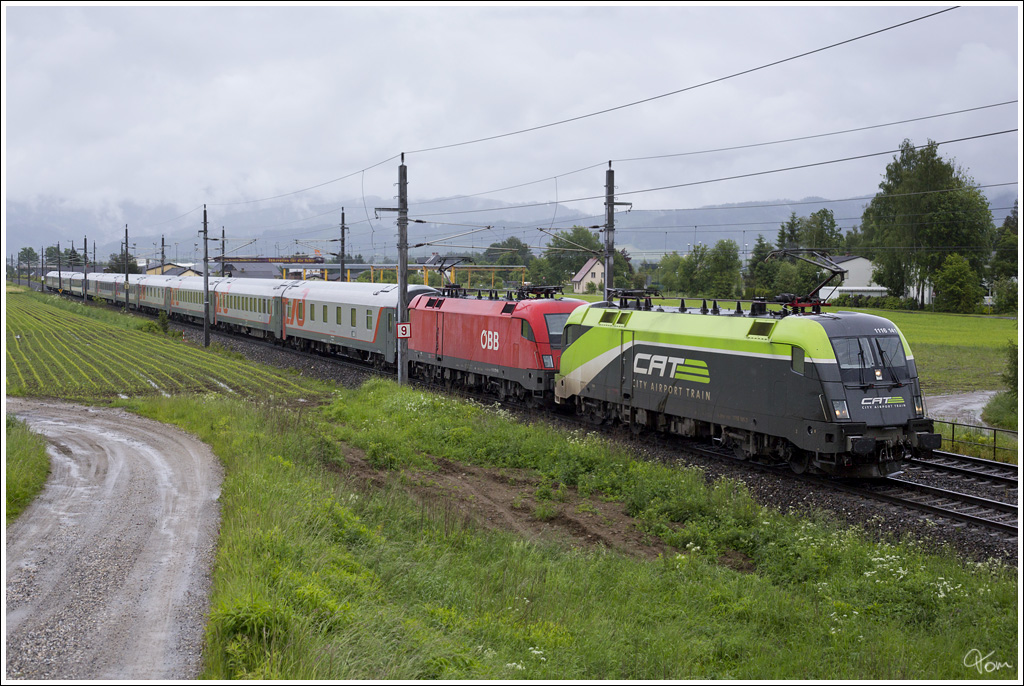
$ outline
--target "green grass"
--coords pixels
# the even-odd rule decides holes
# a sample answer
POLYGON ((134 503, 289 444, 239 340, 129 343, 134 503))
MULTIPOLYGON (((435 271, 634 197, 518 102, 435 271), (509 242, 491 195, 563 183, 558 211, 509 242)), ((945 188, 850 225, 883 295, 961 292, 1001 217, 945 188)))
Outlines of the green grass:
POLYGON ((943 438, 941 449, 949 452, 1018 465, 1019 447, 1017 435, 1003 431, 996 431, 983 427, 954 426, 945 422, 935 422, 935 429, 943 438))
MULTIPOLYGON (((499 409, 373 381, 356 392, 289 377, 300 397, 321 399, 325 404, 282 403, 259 394, 179 390, 167 397, 145 390, 114 403, 149 417, 178 425, 205 440, 227 467, 220 499, 222 514, 203 676, 214 679, 712 679, 966 679, 1017 678, 1016 666, 981 674, 964 666, 964 657, 976 649, 993 661, 1014 663, 1018 642, 1016 570, 994 562, 975 564, 915 541, 874 542, 874 536, 823 517, 803 518, 759 506, 737 481, 706 482, 703 472, 635 461, 598 435, 517 424, 499 409), (648 535, 660 537, 678 550, 651 562, 608 552, 576 550, 481 530, 442 502, 417 503, 401 488, 406 470, 431 470, 434 457, 492 467, 523 468, 536 473, 543 502, 558 507, 563 493, 620 502, 648 535), (356 448, 393 479, 384 489, 349 482, 342 452, 356 448), (721 563, 726 556, 743 558, 749 571, 735 571, 721 563)), ((126 345, 122 371, 164 339, 148 334, 153 346, 126 345)), ((31 361, 58 355, 61 335, 40 340, 31 361)), ((238 379, 277 377, 257 366, 233 361, 238 379)), ((99 346, 84 346, 75 363, 104 368, 99 346)), ((214 370, 225 358, 174 343, 214 370)), ((7 317, 8 339, 19 326, 36 326, 32 316, 7 317)), ((26 388, 25 393, 51 393, 52 389, 26 388)), ((108 334, 129 341, 124 329, 108 334)), ((8 357, 8 387, 15 372, 8 357)))
POLYGON ((1019 402, 1017 396, 1005 391, 994 396, 982 411, 982 418, 988 425, 1010 430, 1017 431, 1019 426, 1019 402))
POLYGON ((42 489, 49 474, 50 466, 45 439, 29 430, 25 424, 11 415, 6 415, 5 472, 5 499, 6 525, 10 525, 31 502, 42 489))
MULTIPOLYGON (((223 513, 204 677, 280 679, 947 679, 982 678, 962 665, 963 656, 980 645, 997 660, 1012 661, 1018 643, 1016 571, 996 563, 971 564, 910 541, 877 544, 862 532, 827 521, 786 515, 756 505, 737 482, 706 484, 699 473, 633 461, 600 438, 511 423, 496 410, 374 381, 361 391, 339 391, 324 409, 286 412, 225 397, 140 399, 123 404, 150 417, 178 424, 209 442, 228 470, 221 497, 223 513), (669 539, 680 551, 650 562, 607 552, 574 550, 481 530, 438 500, 429 505, 410 500, 401 487, 404 467, 428 468, 432 451, 442 458, 537 469, 553 495, 565 481, 589 489, 590 497, 620 498, 649 531, 669 539), (417 446, 391 455, 392 486, 374 489, 346 483, 340 449, 375 423, 398 435, 394 444, 417 446), (722 554, 744 555, 752 573, 737 572, 720 564, 722 554), (415 424, 397 410, 425 410, 415 424)), ((983 676, 1015 678, 1014 671, 983 676)))
POLYGON ((153 322, 137 317, 124 317, 104 308, 92 308, 53 296, 24 293, 8 293, 6 299, 6 394, 11 395, 38 395, 79 400, 96 400, 142 395, 199 392, 227 393, 247 397, 271 395, 284 399, 297 397, 305 392, 305 388, 288 374, 250 365, 239 357, 197 349, 178 340, 161 335, 153 322))

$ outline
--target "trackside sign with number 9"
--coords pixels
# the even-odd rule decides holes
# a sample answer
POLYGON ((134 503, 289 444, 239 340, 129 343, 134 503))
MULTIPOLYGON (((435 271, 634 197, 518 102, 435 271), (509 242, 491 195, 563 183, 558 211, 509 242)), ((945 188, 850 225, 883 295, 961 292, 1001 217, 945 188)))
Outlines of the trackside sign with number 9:
POLYGON ((397 323, 397 337, 401 339, 406 339, 411 338, 412 334, 412 327, 411 323, 397 323))

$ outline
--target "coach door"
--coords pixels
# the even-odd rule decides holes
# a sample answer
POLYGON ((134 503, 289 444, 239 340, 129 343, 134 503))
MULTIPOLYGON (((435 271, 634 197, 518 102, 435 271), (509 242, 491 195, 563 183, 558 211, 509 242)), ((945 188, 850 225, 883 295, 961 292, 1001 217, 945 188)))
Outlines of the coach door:
POLYGON ((440 311, 436 311, 435 336, 435 359, 439 361, 443 360, 444 348, 444 314, 440 311))

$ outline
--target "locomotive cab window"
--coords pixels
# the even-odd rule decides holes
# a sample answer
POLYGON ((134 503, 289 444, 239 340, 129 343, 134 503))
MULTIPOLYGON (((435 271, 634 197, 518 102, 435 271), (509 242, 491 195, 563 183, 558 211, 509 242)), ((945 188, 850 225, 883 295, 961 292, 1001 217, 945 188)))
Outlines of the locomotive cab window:
POLYGON ((535 342, 535 337, 531 326, 529 322, 525 319, 521 321, 521 337, 526 340, 531 342, 535 342))
POLYGON ((571 313, 566 312, 564 313, 550 313, 544 315, 549 341, 552 349, 562 349, 563 329, 571 313))
POLYGON ((862 336, 831 339, 843 382, 859 384, 904 382, 909 379, 906 359, 901 340, 898 336, 862 336))

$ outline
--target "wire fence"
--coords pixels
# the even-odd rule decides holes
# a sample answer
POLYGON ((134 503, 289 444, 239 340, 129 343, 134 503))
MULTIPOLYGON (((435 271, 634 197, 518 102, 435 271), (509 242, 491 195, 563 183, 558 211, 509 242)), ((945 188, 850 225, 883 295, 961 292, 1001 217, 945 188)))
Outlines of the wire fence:
POLYGON ((934 420, 935 427, 942 436, 942 450, 954 453, 989 459, 1005 463, 1018 464, 1018 432, 1010 430, 939 420, 934 420))

